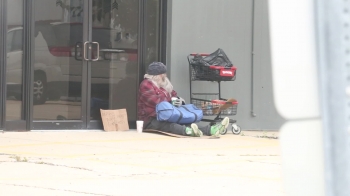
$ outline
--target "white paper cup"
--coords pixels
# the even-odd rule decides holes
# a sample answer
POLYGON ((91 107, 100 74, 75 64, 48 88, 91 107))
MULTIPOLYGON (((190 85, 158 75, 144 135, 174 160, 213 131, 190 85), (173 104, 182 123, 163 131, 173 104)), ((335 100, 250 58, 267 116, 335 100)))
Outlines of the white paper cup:
POLYGON ((138 133, 142 133, 143 129, 143 127, 144 121, 137 121, 137 131, 138 133))

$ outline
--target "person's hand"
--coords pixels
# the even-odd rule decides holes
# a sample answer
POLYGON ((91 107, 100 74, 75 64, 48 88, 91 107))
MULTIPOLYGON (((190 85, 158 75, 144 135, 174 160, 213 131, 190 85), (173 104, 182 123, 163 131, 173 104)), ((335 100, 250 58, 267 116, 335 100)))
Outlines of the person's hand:
POLYGON ((177 107, 181 106, 182 104, 181 100, 179 99, 175 99, 177 100, 173 101, 173 105, 177 107))
POLYGON ((178 107, 182 105, 181 100, 179 98, 175 97, 173 97, 172 99, 171 97, 171 102, 174 106, 178 107))

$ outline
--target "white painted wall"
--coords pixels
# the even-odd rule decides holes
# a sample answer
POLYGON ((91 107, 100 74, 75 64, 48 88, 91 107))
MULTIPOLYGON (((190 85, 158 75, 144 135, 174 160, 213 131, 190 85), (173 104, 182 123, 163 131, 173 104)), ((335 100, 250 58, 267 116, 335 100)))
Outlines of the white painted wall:
MULTIPOLYGON (((272 76, 270 52, 269 26, 267 6, 267 0, 255 0, 254 7, 253 11, 253 0, 170 0, 168 11, 168 38, 167 63, 171 72, 170 76, 174 86, 178 93, 187 100, 189 100, 189 84, 188 63, 186 58, 189 53, 198 52, 212 52, 221 47, 238 69, 236 82, 224 82, 222 86, 222 97, 227 98, 235 98, 239 101, 238 114, 234 117, 242 128, 246 130, 278 130, 285 120, 278 114, 275 108, 272 90, 272 76), (252 116, 252 109, 256 116, 252 116), (254 57, 251 56, 254 49, 254 57)), ((214 92, 217 88, 216 83, 204 82, 195 82, 195 87, 194 91, 201 92, 214 92)))

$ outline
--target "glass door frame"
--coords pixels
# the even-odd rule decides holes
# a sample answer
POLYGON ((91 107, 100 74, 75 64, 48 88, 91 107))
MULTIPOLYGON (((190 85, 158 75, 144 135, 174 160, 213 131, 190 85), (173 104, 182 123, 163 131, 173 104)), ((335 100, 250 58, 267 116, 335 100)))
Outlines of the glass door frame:
MULTIPOLYGON (((102 129, 102 122, 98 120, 90 120, 90 116, 91 110, 90 106, 91 100, 91 67, 92 63, 91 52, 86 52, 85 43, 89 43, 92 44, 92 31, 93 23, 92 16, 93 0, 87 0, 83 2, 83 39, 82 43, 84 43, 83 50, 89 60, 82 59, 82 70, 81 103, 81 120, 62 120, 58 121, 52 120, 35 120, 31 119, 31 128, 29 129, 36 130, 49 129, 49 130, 80 129, 102 129)), ((139 39, 138 44, 142 44, 140 34, 142 31, 141 25, 140 27, 142 12, 141 14, 143 1, 139 0, 139 30, 138 28, 139 35, 139 39)), ((31 118, 33 118, 33 100, 31 100, 30 108, 31 114, 31 118)), ((139 54, 138 64, 140 65, 142 58, 142 50, 139 54)), ((34 70, 31 70, 31 76, 35 75, 34 74, 34 70)), ((29 97, 33 97, 31 89, 29 97)), ((34 83, 33 82, 33 78, 31 78, 30 84, 34 83)), ((34 18, 33 18, 32 26, 34 27, 34 18)), ((34 6, 32 10, 35 10, 34 6)), ((34 64, 33 60, 31 64, 34 64)), ((31 32, 34 34, 34 31, 31 32)))
MULTIPOLYGON (((143 71, 143 65, 142 65, 144 54, 144 40, 143 36, 144 28, 144 23, 143 18, 144 20, 145 1, 143 0, 138 0, 139 4, 138 9, 138 51, 138 57, 137 61, 138 65, 138 72, 139 76, 144 74, 143 71)), ((87 125, 86 129, 101 129, 102 125, 102 121, 98 120, 91 120, 88 118, 90 115, 91 109, 90 111, 91 95, 91 67, 92 61, 88 61, 88 66, 87 64, 88 69, 87 80, 88 78, 87 89, 87 102, 85 102, 89 105, 86 105, 87 111, 87 120, 86 118, 87 125)), ((89 42, 92 42, 92 26, 93 28, 92 19, 92 13, 88 15, 89 19, 89 24, 88 22, 89 28, 89 42)), ((129 127, 132 129, 136 128, 136 122, 131 124, 130 125, 130 120, 129 122, 129 127)), ((93 0, 88 0, 90 9, 92 9, 93 0)), ((138 81, 137 80, 137 85, 137 89, 140 81, 139 77, 137 77, 138 81)))
MULTIPOLYGON (((138 57, 137 61, 138 65, 138 74, 136 86, 135 88, 138 89, 139 84, 143 79, 143 77, 146 72, 148 65, 145 64, 146 60, 145 51, 146 51, 145 36, 147 22, 145 20, 147 13, 146 5, 147 1, 143 0, 139 0, 139 4, 138 27, 138 57)), ((159 29, 158 57, 157 60, 166 63, 166 58, 167 50, 166 52, 167 34, 167 16, 168 0, 159 0, 159 19, 158 23, 159 29)), ((87 120, 86 118, 87 125, 86 129, 101 129, 102 125, 101 121, 94 120, 90 120, 88 117, 90 116, 90 105, 86 105, 87 111, 87 120)), ((87 100, 86 104, 90 104, 91 98, 91 72, 88 73, 87 100)), ((92 14, 89 14, 89 41, 92 42, 92 14)), ((134 122, 129 121, 129 127, 132 129, 136 129, 136 121, 134 122)), ((89 61, 87 67, 88 65, 90 72, 92 63, 93 62, 89 61)), ((92 0, 88 0, 90 9, 92 8, 92 0)))
MULTIPOLYGON (((26 98, 29 100, 30 104, 30 109, 29 107, 30 115, 29 126, 30 126, 29 130, 41 130, 45 129, 52 130, 59 130, 70 129, 74 130, 83 129, 87 129, 89 112, 90 108, 88 105, 88 77, 89 71, 88 71, 91 66, 91 62, 86 60, 82 59, 81 64, 82 62, 81 93, 81 120, 33 120, 33 113, 34 109, 33 98, 33 85, 30 85, 30 90, 28 93, 26 98)), ((84 1, 83 2, 83 42, 90 42, 91 38, 91 29, 90 27, 92 23, 92 0, 84 1)), ((35 9, 33 0, 31 0, 31 4, 28 9, 33 13, 30 13, 31 19, 31 35, 29 40, 34 40, 34 29, 35 25, 34 12, 35 9)), ((30 76, 31 76, 29 84, 33 84, 33 80, 34 72, 33 66, 30 66, 32 70, 29 70, 30 76)), ((29 44, 32 46, 31 51, 34 51, 34 43, 29 44)), ((31 65, 34 65, 34 60, 36 59, 31 58, 31 65)), ((87 53, 88 59, 91 59, 91 54, 87 53)), ((84 46, 83 50, 84 54, 86 52, 84 46)), ((30 55, 33 57, 33 54, 30 55)))
MULTIPOLYGON (((33 66, 35 63, 34 55, 35 49, 34 43, 35 20, 34 16, 35 10, 34 0, 24 0, 23 9, 23 16, 24 20, 23 33, 23 60, 24 62, 23 71, 23 97, 22 112, 23 119, 18 121, 10 121, 6 122, 6 63, 7 56, 6 51, 7 19, 7 0, 0 0, 0 52, 0 80, 0 130, 14 131, 37 130, 60 130, 69 129, 73 130, 86 129, 101 129, 103 122, 94 120, 90 121, 90 117, 91 72, 91 61, 82 61, 82 89, 81 120, 66 120, 54 121, 33 120, 33 113, 34 108, 33 101, 33 90, 34 70, 33 66)), ((145 24, 144 18, 146 1, 139 0, 138 46, 139 50, 138 57, 138 76, 137 88, 148 65, 144 64, 145 54, 144 40, 145 24)), ((166 51, 166 37, 167 21, 166 17, 167 5, 167 0, 160 0, 159 13, 160 13, 159 30, 160 35, 159 39, 160 43, 158 60, 165 63, 166 51)), ((84 10, 83 23, 83 40, 92 42, 92 4, 93 0, 85 0, 83 6, 84 10)), ((132 124, 129 128, 134 128, 132 124)))
MULTIPOLYGON (((7 109, 6 105, 7 99, 7 79, 6 81, 7 75, 7 56, 8 58, 7 49, 7 44, 8 22, 8 0, 0 0, 0 94, 1 92, 0 99, 0 130, 13 131, 11 130, 22 131, 28 130, 29 126, 27 120, 29 115, 24 112, 29 111, 28 105, 29 107, 28 103, 23 100, 21 107, 21 120, 7 121, 6 116, 7 109)), ((27 30, 28 23, 26 23, 26 15, 27 11, 26 6, 32 1, 31 0, 23 1, 23 5, 22 9, 23 15, 23 26, 24 32, 22 36, 23 40, 27 35, 26 28, 27 30)), ((24 54, 23 52, 23 62, 28 55, 25 41, 24 40, 23 45, 24 54)), ((22 81, 26 81, 25 69, 24 68, 24 63, 22 63, 22 81)), ((22 89, 22 94, 24 99, 26 90, 28 90, 27 85, 23 84, 22 89)))
POLYGON ((6 103, 5 105, 6 95, 6 66, 7 56, 6 52, 6 48, 7 22, 7 14, 6 10, 7 4, 6 0, 0 0, 0 130, 4 130, 4 123, 6 120, 6 103))

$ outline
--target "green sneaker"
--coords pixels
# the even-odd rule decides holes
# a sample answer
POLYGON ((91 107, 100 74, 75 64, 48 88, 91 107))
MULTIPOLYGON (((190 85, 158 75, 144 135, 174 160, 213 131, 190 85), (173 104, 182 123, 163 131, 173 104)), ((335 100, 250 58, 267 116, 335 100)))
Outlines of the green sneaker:
POLYGON ((229 123, 229 118, 227 117, 225 117, 220 123, 213 126, 211 126, 211 132, 210 130, 211 135, 216 137, 220 137, 220 134, 224 132, 224 130, 228 127, 229 123))
POLYGON ((193 123, 192 125, 191 123, 191 128, 187 127, 185 131, 187 135, 193 136, 195 137, 199 137, 203 136, 203 134, 201 130, 200 131, 197 125, 193 123))

